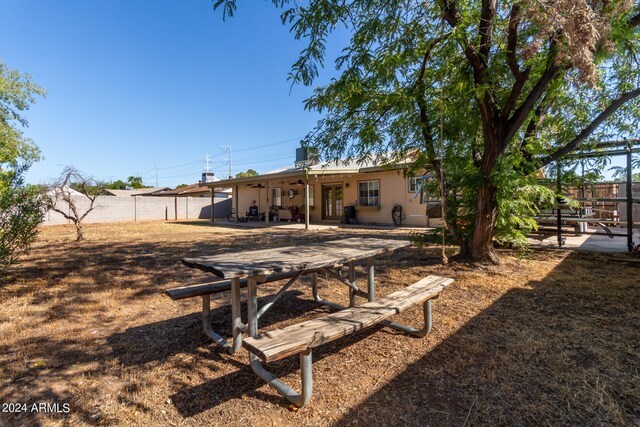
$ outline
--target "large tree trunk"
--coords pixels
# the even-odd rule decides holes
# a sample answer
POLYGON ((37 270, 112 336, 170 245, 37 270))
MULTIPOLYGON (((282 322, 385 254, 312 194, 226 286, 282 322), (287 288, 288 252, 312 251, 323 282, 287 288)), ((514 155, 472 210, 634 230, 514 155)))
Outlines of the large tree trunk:
POLYGON ((496 197, 496 189, 493 183, 488 182, 478 187, 477 198, 477 208, 473 233, 471 240, 467 244, 468 254, 472 261, 498 263, 498 258, 493 246, 493 239, 497 216, 498 207, 496 197))
POLYGON ((474 262, 491 263, 498 263, 498 258, 493 246, 493 237, 497 219, 498 207, 496 196, 496 187, 491 177, 499 157, 502 153, 505 146, 504 142, 504 127, 497 119, 494 111, 483 111, 483 126, 484 150, 481 162, 479 166, 482 181, 477 190, 477 203, 473 234, 467 243, 469 256, 474 262))

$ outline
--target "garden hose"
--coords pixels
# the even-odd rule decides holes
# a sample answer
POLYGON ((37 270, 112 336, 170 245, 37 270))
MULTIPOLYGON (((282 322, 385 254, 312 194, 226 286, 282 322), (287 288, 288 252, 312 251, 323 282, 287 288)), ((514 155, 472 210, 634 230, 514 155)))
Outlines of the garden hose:
POLYGON ((392 210, 392 216, 393 222, 395 226, 400 226, 402 222, 402 206, 398 204, 395 204, 392 210))

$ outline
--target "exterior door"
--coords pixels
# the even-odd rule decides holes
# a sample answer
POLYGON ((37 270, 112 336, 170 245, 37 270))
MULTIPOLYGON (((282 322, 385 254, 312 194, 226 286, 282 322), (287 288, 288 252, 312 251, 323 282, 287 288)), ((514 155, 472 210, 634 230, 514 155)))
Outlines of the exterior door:
POLYGON ((323 185, 322 188, 323 218, 327 220, 339 220, 343 214, 343 191, 342 184, 330 184, 328 185, 323 185))

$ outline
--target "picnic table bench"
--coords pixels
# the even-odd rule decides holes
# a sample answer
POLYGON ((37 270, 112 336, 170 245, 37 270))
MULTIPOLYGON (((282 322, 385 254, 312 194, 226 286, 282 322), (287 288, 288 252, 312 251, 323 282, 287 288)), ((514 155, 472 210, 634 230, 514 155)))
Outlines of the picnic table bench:
POLYGON ((374 258, 410 245, 406 240, 349 238, 308 245, 250 251, 182 259, 184 265, 210 272, 227 280, 165 291, 173 300, 203 296, 203 325, 208 336, 232 354, 242 347, 248 350, 252 370, 293 404, 301 406, 308 402, 312 393, 312 349, 339 338, 377 324, 382 324, 419 337, 425 336, 431 330, 431 301, 454 280, 435 276, 429 276, 405 288, 379 299, 375 298, 374 258), (274 331, 259 333, 258 319, 303 275, 312 275, 312 290, 314 301, 341 311, 274 331), (233 341, 230 343, 211 329, 210 318, 210 294, 229 291, 231 297, 233 341), (298 393, 263 367, 260 359, 267 363, 300 353, 302 384, 302 392, 298 393), (349 308, 322 299, 318 293, 318 272, 324 272, 347 286, 349 290, 349 308), (416 304, 423 304, 424 327, 417 329, 390 321, 389 318, 416 304), (271 299, 258 310, 257 291, 259 284, 289 279, 271 299), (356 284, 355 264, 359 261, 366 261, 367 291, 361 290, 356 284), (243 286, 247 288, 247 324, 242 323, 240 315, 240 290, 243 286), (356 306, 356 296, 366 298, 366 303, 356 306))

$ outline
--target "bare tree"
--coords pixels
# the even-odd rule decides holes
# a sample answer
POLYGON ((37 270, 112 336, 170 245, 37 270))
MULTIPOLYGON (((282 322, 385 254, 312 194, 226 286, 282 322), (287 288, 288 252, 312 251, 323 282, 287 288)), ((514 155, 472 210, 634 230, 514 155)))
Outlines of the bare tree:
POLYGON ((50 186, 50 194, 52 198, 52 210, 62 215, 75 224, 77 235, 76 241, 80 241, 84 239, 83 221, 92 210, 96 209, 96 199, 105 187, 104 183, 98 181, 92 177, 85 175, 71 166, 66 166, 58 179, 53 182, 50 186), (80 195, 86 197, 89 202, 88 208, 81 213, 77 202, 80 195), (69 208, 63 211, 64 206, 69 208))

